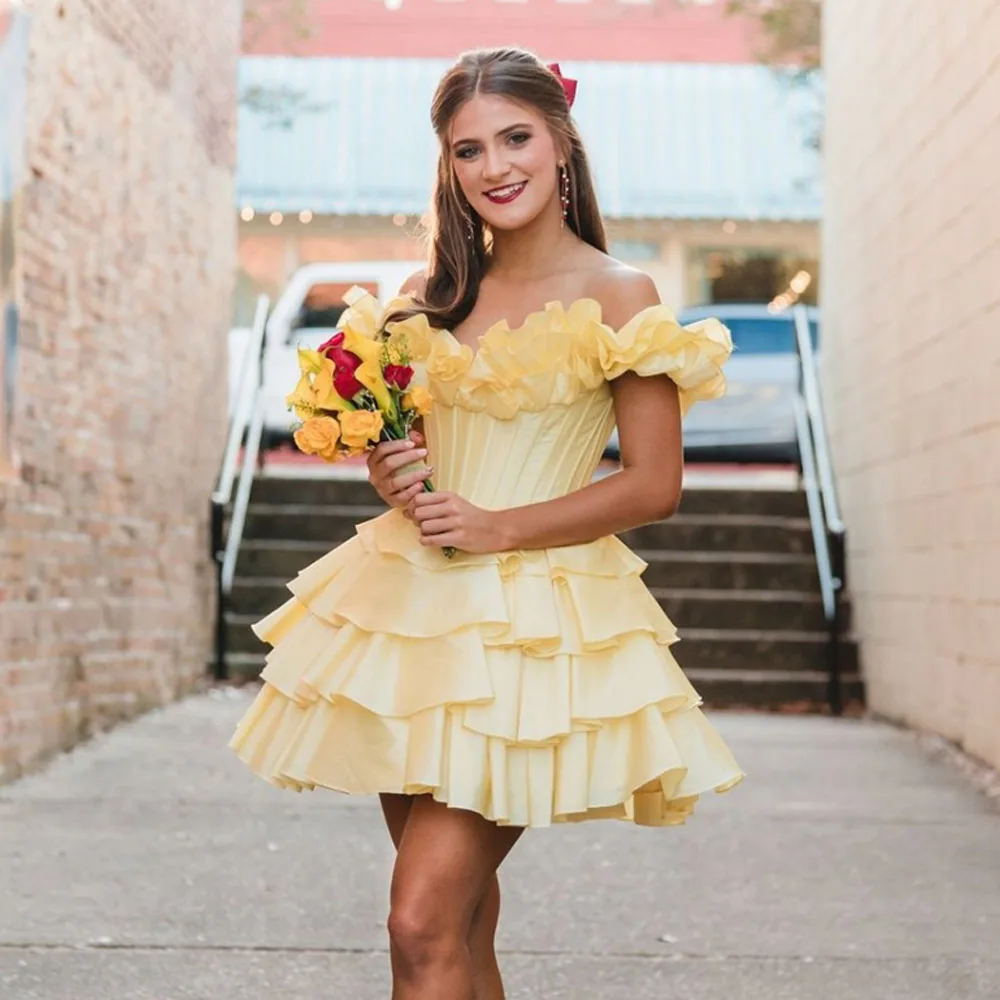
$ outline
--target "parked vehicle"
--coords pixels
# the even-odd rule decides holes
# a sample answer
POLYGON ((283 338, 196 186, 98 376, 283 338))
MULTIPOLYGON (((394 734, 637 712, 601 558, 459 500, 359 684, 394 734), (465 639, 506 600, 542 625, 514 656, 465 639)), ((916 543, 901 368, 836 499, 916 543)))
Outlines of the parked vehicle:
MULTIPOLYGON (((686 309, 677 314, 679 322, 686 324, 712 316, 719 318, 730 329, 735 349, 726 367, 727 393, 721 399, 693 407, 684 420, 684 453, 687 460, 697 462, 795 462, 799 456, 792 399, 798 386, 798 365, 792 309, 772 314, 766 305, 748 304, 717 304, 686 309)), ((807 312, 814 347, 818 350, 819 309, 810 307, 807 312)), ((618 432, 614 432, 605 451, 608 457, 619 458, 618 432)))
MULTIPOLYGON (((265 408, 264 429, 270 445, 289 438, 295 418, 289 411, 285 400, 299 378, 298 347, 316 348, 335 333, 337 320, 346 307, 341 296, 353 285, 362 286, 383 302, 393 297, 408 276, 423 267, 420 261, 364 261, 341 263, 316 263, 303 266, 294 273, 274 305, 267 323, 263 355, 265 408)), ((237 328, 230 333, 230 382, 232 395, 249 332, 237 328)))

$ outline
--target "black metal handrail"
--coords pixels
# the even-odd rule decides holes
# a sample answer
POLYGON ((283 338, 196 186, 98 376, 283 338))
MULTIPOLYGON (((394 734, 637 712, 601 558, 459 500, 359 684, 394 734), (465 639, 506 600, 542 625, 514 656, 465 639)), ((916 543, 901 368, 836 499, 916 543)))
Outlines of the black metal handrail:
POLYGON ((211 551, 216 570, 215 642, 213 672, 217 680, 227 679, 225 606, 231 590, 261 441, 265 411, 263 354, 270 302, 266 295, 259 295, 249 339, 246 345, 234 395, 234 405, 217 485, 211 499, 211 551), (227 531, 226 512, 232 499, 234 483, 236 491, 227 531))
POLYGON ((846 561, 845 526, 841 517, 824 414, 816 359, 806 308, 800 305, 793 309, 799 372, 798 392, 794 400, 801 477, 806 496, 819 577, 824 617, 827 625, 828 704, 833 715, 841 715, 843 710, 842 658, 844 623, 844 594, 846 586, 846 561))

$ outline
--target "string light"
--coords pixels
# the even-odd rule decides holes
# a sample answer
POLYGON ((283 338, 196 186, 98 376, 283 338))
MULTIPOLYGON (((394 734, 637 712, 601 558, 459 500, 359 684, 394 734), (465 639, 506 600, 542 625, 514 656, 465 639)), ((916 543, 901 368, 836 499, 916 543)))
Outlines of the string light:
POLYGON ((299 213, 299 220, 304 224, 309 224, 313 219, 313 215, 312 211, 308 210, 304 210, 299 213))
POLYGON ((243 221, 247 222, 252 221, 255 216, 255 212, 252 206, 246 205, 241 210, 240 214, 243 221))
POLYGON ((793 305, 808 288, 812 282, 812 277, 808 272, 801 270, 795 274, 789 283, 789 288, 784 292, 776 296, 768 305, 768 311, 773 314, 781 312, 793 305))
POLYGON ((277 226, 281 224, 283 220, 283 214, 279 211, 274 211, 269 215, 269 220, 272 225, 277 226))

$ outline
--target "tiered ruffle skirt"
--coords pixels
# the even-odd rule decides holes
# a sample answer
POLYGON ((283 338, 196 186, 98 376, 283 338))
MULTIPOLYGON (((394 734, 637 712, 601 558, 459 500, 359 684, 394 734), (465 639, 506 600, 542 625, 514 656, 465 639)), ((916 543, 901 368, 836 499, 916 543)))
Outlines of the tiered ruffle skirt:
POLYGON ((293 597, 253 628, 272 648, 261 676, 264 684, 229 744, 258 775, 280 786, 300 790, 318 786, 350 793, 427 793, 450 806, 474 811, 502 825, 531 826, 596 818, 618 818, 653 827, 684 822, 701 793, 731 789, 743 775, 728 749, 700 711, 700 698, 669 652, 677 632, 639 577, 646 564, 614 536, 585 545, 485 555, 457 554, 453 560, 420 545, 415 527, 396 510, 359 526, 357 535, 303 570, 289 586, 293 597))

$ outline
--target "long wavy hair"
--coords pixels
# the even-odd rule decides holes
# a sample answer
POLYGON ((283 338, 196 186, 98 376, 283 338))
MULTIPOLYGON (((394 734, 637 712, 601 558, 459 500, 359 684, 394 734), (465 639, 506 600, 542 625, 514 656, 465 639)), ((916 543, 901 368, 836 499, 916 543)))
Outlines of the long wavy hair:
POLYGON ((414 297, 413 307, 386 317, 386 322, 423 313, 434 328, 453 329, 472 313, 489 260, 491 235, 462 193, 453 168, 449 140, 451 123, 462 106, 477 94, 500 96, 537 111, 544 118, 554 137, 565 150, 571 190, 566 223, 583 241, 606 253, 607 245, 588 160, 561 82, 533 53, 512 46, 466 52, 444 75, 435 92, 431 112, 432 125, 441 143, 431 206, 424 223, 428 253, 424 294, 414 297))

